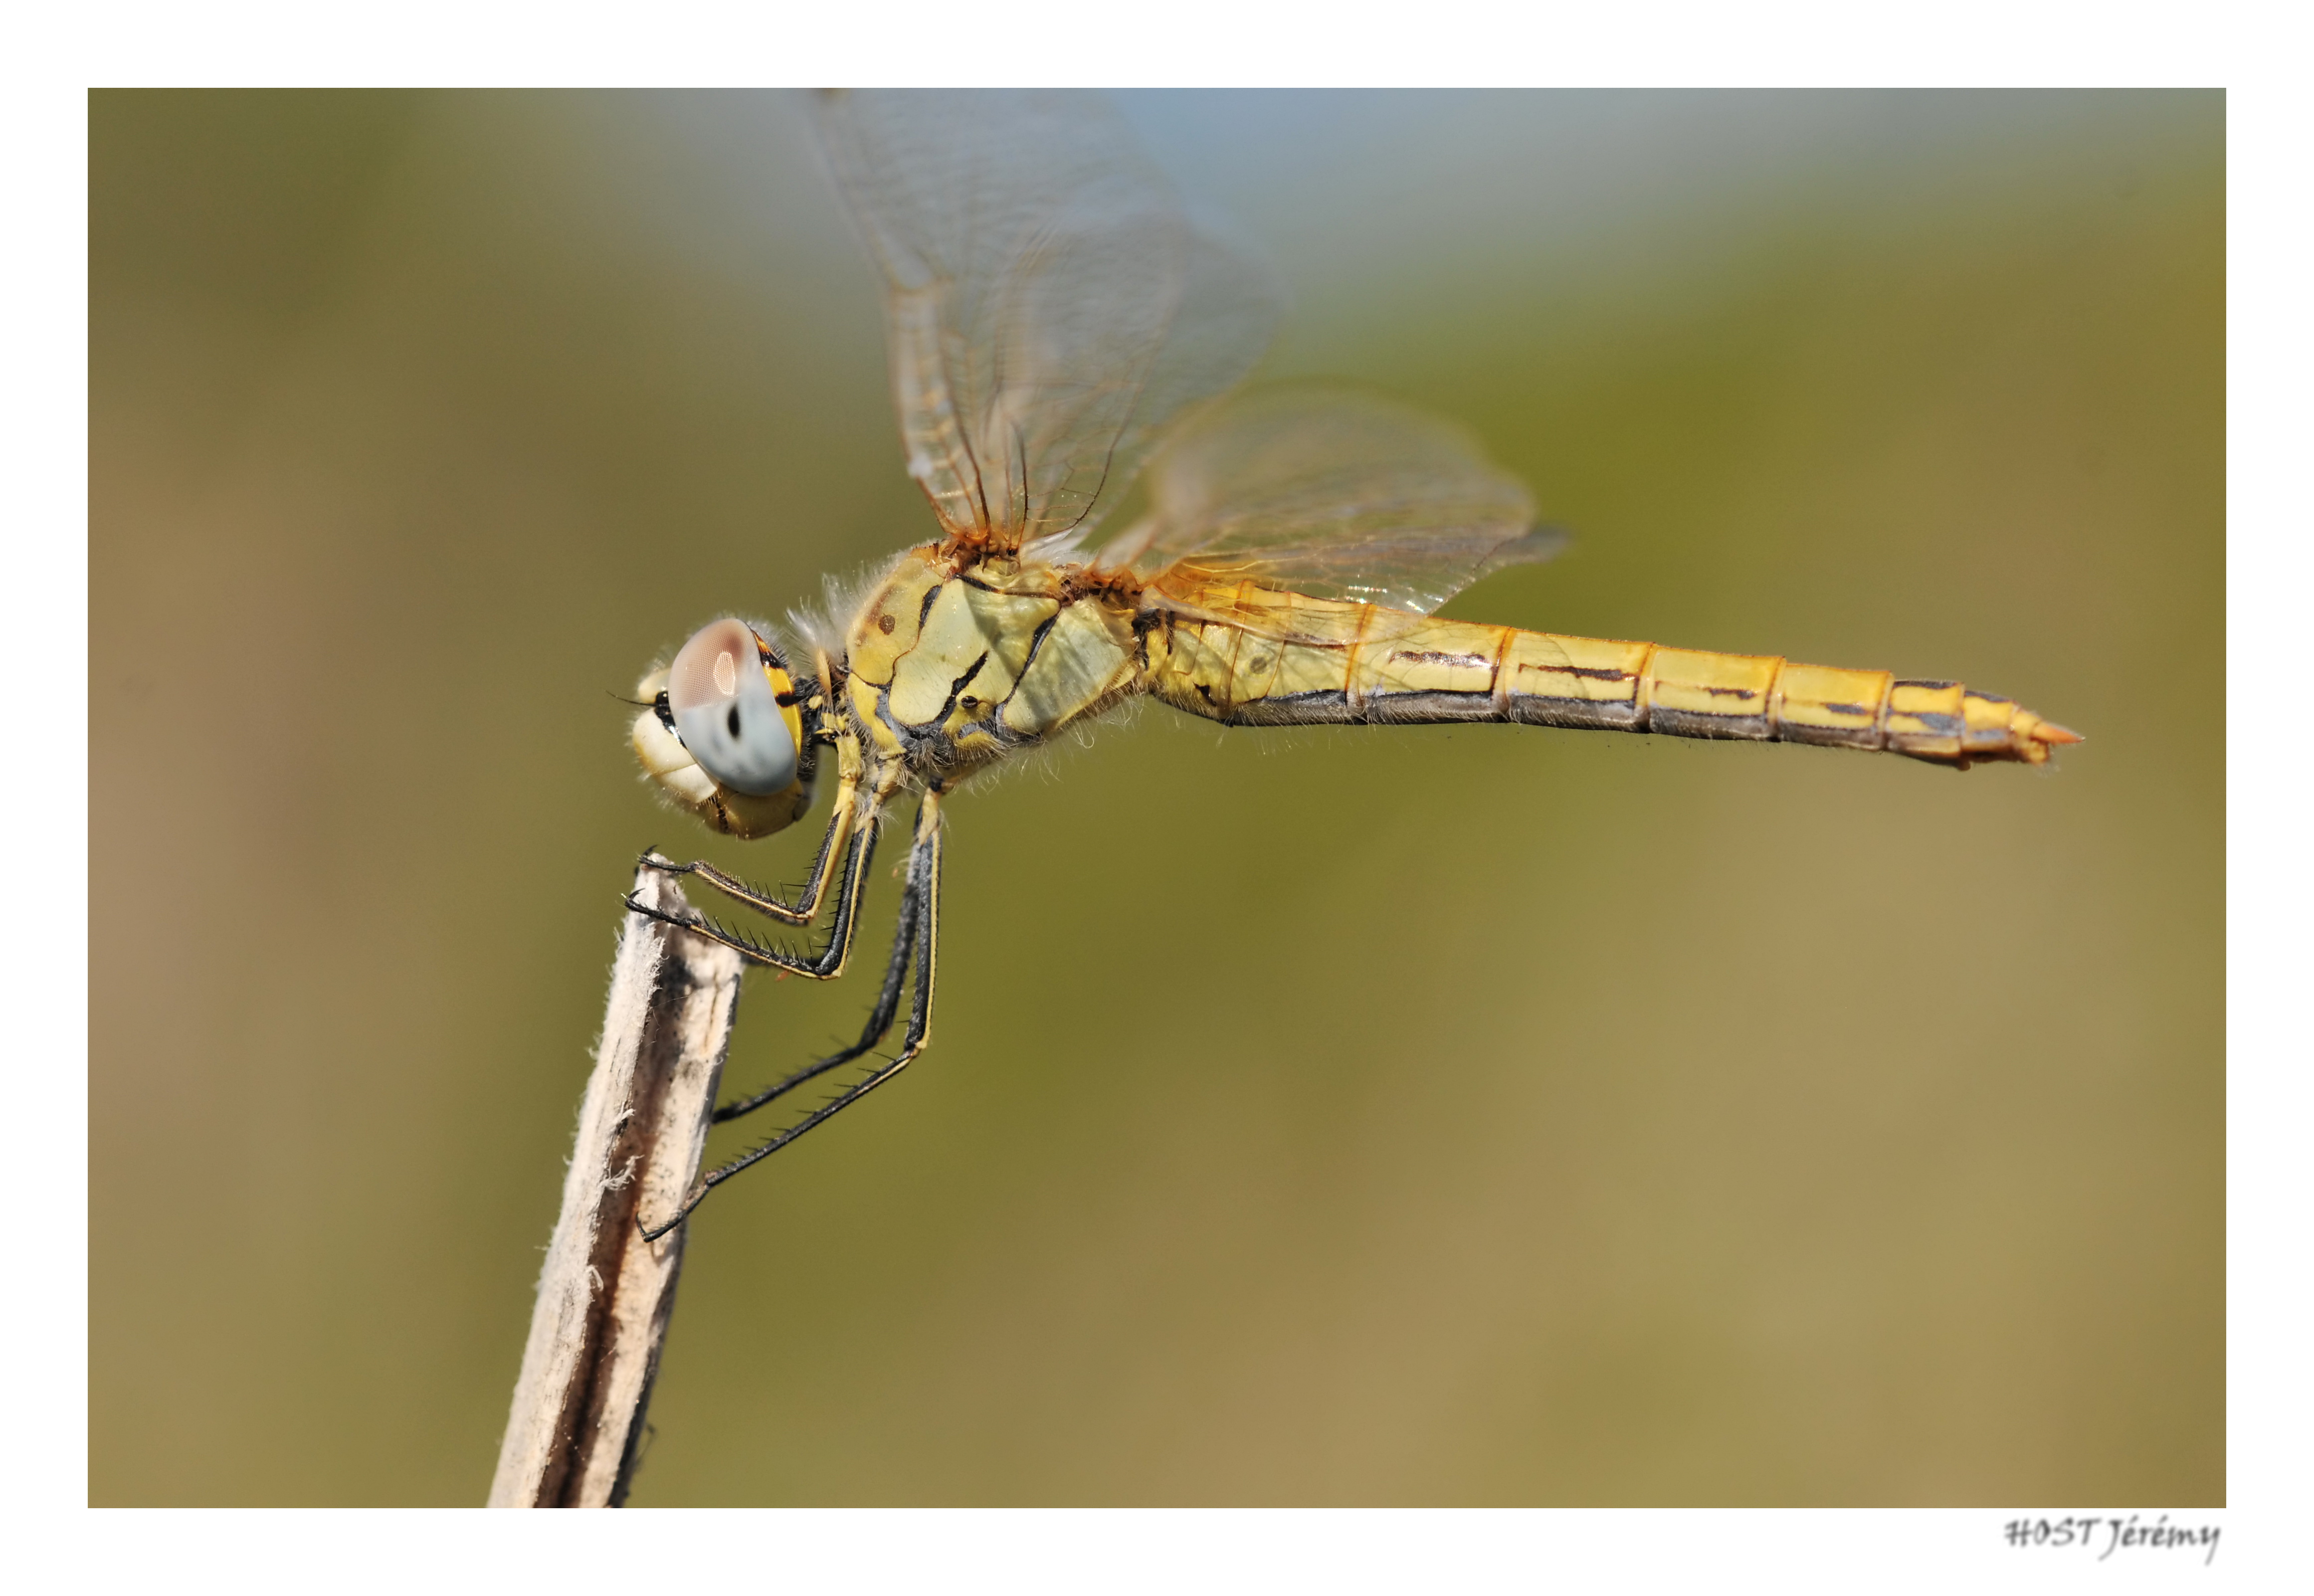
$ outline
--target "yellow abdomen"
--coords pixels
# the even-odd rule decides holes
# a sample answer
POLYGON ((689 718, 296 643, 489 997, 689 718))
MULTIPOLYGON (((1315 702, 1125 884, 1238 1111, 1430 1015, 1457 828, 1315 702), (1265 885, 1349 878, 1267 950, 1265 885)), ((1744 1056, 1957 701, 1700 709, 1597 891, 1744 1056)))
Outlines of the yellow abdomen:
POLYGON ((1898 680, 1891 673, 1803 665, 1781 658, 1667 648, 1646 642, 1594 639, 1444 621, 1369 604, 1317 599, 1245 584, 1202 590, 1150 630, 1144 689, 1171 705, 1224 723, 1255 725, 1497 721, 1703 737, 1806 743, 1887 752, 1962 766, 1979 760, 2046 761, 2051 747, 2080 738, 2005 699, 1943 681, 1898 680))

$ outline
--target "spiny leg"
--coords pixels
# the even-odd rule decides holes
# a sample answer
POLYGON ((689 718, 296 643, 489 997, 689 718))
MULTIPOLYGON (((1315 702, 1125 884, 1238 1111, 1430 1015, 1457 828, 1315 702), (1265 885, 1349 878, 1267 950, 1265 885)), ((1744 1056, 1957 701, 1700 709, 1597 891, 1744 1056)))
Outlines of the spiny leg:
POLYGON ((905 984, 905 977, 919 917, 919 897, 912 855, 910 877, 901 897, 897 926, 881 988, 866 1026, 856 1043, 817 1060, 753 1096, 720 1106, 711 1115, 715 1124, 739 1118, 825 1073, 865 1055, 879 1043, 894 1021, 905 984))
POLYGON ((907 899, 914 922, 915 977, 908 1022, 900 1052, 816 1110, 737 1159, 705 1174, 676 1212, 661 1225, 641 1230, 645 1240, 655 1240, 685 1220, 715 1187, 797 1140, 903 1071, 928 1043, 937 961, 937 925, 941 847, 938 807, 940 793, 929 791, 918 816, 917 832, 908 869, 907 899))
POLYGON ((840 780, 829 824, 822 837, 803 895, 792 904, 732 876, 704 860, 679 865, 651 851, 644 854, 640 862, 671 875, 691 876, 729 897, 768 917, 790 925, 808 925, 817 918, 827 885, 835 873, 835 863, 854 824, 858 777, 847 775, 840 780))
POLYGON ((631 892, 624 902, 631 911, 697 934, 737 952, 750 965, 773 967, 813 979, 826 980, 840 974, 848 958, 868 873, 877 842, 876 814, 871 811, 856 824, 847 849, 835 914, 826 943, 816 955, 765 945, 698 914, 675 915, 642 904, 631 892))

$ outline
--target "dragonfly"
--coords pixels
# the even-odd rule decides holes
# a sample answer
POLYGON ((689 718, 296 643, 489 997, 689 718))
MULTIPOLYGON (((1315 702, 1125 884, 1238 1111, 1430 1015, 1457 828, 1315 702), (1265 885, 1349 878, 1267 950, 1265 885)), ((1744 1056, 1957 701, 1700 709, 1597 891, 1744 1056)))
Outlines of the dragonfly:
POLYGON ((1532 495, 1458 426, 1353 386, 1320 384, 1240 386, 1269 345, 1284 295, 1259 255, 1191 213, 1106 101, 1093 95, 835 92, 814 100, 819 141, 858 234, 882 273, 891 383, 909 472, 929 500, 938 533, 780 626, 729 616, 711 622, 640 681, 631 742, 645 772, 674 804, 732 838, 768 837, 801 820, 833 775, 829 815, 806 884, 785 898, 702 860, 642 860, 782 926, 824 929, 801 947, 628 898, 628 907, 731 948, 746 965, 825 981, 845 971, 885 816, 911 797, 916 804, 893 943, 870 1018, 856 1041, 714 1111, 716 1122, 736 1121, 871 1055, 865 1071, 750 1150, 701 1177, 652 1239, 680 1224, 712 1191, 896 1078, 929 1044, 937 974, 944 802, 976 776, 1142 698, 1231 727, 1490 722, 1874 750, 1963 769, 1983 761, 2039 764, 2080 736, 2000 696, 1948 681, 1434 618, 1448 599, 1486 574, 1550 557, 1564 540, 1538 525, 1532 495))

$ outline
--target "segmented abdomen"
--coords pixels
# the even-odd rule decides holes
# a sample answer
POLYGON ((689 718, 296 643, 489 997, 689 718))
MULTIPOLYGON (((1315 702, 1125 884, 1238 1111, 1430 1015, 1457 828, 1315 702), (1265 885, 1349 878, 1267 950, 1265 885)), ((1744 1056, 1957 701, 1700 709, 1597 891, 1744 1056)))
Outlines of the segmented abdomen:
POLYGON ((1796 742, 1884 751, 1962 766, 1977 760, 2045 761, 2051 745, 2080 739, 2009 700, 1943 681, 1900 680, 1888 672, 1818 666, 1772 657, 1665 648, 1650 643, 1585 639, 1443 621, 1368 604, 1320 600, 1246 585, 1199 594, 1195 613, 1168 613, 1148 630, 1147 690, 1170 704, 1226 723, 1250 725, 1498 721, 1701 737, 1796 742))

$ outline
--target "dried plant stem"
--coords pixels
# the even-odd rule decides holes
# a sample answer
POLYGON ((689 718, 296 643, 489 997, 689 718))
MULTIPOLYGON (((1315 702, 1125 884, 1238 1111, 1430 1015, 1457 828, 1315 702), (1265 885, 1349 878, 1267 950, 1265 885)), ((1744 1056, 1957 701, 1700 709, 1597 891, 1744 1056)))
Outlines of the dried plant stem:
MULTIPOLYGON (((631 912, 623 926, 596 1067, 587 1085, 561 1208, 540 1277, 534 1311, 489 1504, 494 1506, 618 1506, 625 1498, 674 1298, 686 1227, 646 1244, 637 1225, 675 1212, 696 1177, 736 1010, 742 967, 734 952, 631 912)), ((668 913, 688 907, 672 877, 645 868, 637 874, 638 900, 668 913)))

